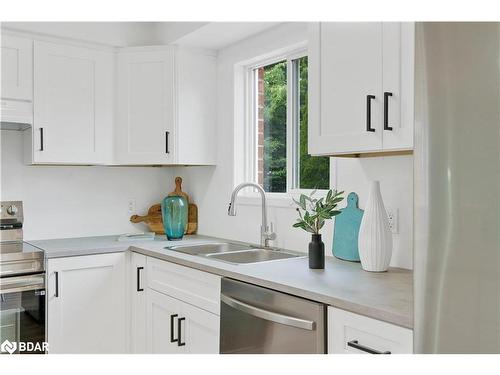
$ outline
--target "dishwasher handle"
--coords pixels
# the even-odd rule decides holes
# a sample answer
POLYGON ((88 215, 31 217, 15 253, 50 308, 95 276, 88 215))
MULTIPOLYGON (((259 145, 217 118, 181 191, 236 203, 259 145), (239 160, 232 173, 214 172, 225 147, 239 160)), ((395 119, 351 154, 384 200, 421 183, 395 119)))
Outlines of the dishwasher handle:
POLYGON ((313 321, 303 319, 285 315, 278 313, 262 309, 258 307, 254 306, 248 304, 223 294, 221 294, 221 301, 227 305, 235 309, 253 316, 266 320, 281 324, 311 331, 315 329, 315 322, 313 321))

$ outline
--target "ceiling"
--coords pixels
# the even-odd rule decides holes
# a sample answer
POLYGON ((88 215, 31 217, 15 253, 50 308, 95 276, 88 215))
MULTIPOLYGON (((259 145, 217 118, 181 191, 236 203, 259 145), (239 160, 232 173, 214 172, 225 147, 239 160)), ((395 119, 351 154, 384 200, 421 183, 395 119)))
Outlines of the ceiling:
POLYGON ((216 50, 222 49, 239 41, 262 32, 279 24, 279 22, 2 22, 2 28, 23 32, 37 33, 47 36, 64 38, 119 47, 145 45, 172 44, 216 50))
POLYGON ((193 47, 199 47, 216 50, 222 49, 239 41, 262 32, 279 24, 279 22, 212 22, 206 24, 175 40, 176 44, 193 47))

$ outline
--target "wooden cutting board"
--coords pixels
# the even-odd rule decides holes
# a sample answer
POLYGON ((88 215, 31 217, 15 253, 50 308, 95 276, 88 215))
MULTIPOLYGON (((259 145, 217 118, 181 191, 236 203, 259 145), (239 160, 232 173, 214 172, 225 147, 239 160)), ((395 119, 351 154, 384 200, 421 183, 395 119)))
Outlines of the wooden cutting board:
MULTIPOLYGON (((150 230, 158 234, 165 234, 162 217, 161 204, 154 204, 149 209, 147 215, 142 216, 138 215, 134 215, 130 217, 130 221, 134 223, 139 223, 144 222, 149 226, 150 230)), ((193 203, 189 203, 188 208, 188 222, 186 227, 185 234, 194 234, 197 232, 198 222, 198 207, 193 203)), ((182 191, 182 178, 177 176, 175 180, 176 186, 174 191, 168 194, 168 196, 181 196, 186 198, 187 202, 191 202, 188 194, 182 191)))
POLYGON ((164 234, 164 228, 162 219, 161 206, 160 204, 154 204, 148 209, 148 214, 143 216, 137 215, 132 215, 129 220, 134 223, 138 223, 145 222, 149 226, 150 230, 158 234, 164 234))
POLYGON ((180 177, 176 177, 175 180, 175 184, 176 186, 174 191, 168 194, 168 196, 180 196, 185 197, 188 203, 190 202, 190 198, 188 194, 182 191, 182 178, 180 177))
POLYGON ((359 230, 363 214, 363 210, 358 208, 358 195, 352 191, 347 198, 347 206, 341 210, 341 213, 335 217, 334 235, 332 247, 332 252, 335 257, 345 260, 359 262, 358 240, 359 230))
POLYGON ((193 203, 191 203, 190 198, 188 194, 182 191, 182 177, 175 177, 175 184, 176 186, 174 191, 168 194, 168 196, 180 196, 185 197, 188 203, 188 222, 185 233, 188 234, 194 234, 197 232, 198 222, 198 207, 193 203))

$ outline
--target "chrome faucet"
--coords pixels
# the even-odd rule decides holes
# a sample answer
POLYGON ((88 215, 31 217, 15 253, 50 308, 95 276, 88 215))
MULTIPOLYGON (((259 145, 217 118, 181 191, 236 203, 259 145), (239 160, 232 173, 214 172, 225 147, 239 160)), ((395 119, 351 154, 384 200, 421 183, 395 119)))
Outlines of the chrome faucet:
POLYGON ((276 239, 276 233, 273 232, 273 226, 272 222, 268 227, 267 216, 267 205, 266 196, 265 192, 261 186, 254 183, 246 182, 238 185, 233 191, 231 197, 231 201, 228 208, 228 216, 236 216, 236 209, 235 202, 238 194, 241 189, 247 187, 252 187, 258 190, 261 196, 262 214, 261 237, 261 245, 265 247, 269 247, 269 241, 276 239))

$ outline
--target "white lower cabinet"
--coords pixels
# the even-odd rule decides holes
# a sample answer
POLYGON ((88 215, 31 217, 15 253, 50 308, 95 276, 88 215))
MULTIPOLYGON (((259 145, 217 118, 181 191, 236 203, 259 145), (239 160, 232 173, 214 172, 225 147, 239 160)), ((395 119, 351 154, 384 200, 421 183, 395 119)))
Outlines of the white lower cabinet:
POLYGON ((135 353, 140 354, 147 353, 146 332, 146 279, 145 275, 146 269, 146 256, 133 252, 130 253, 129 274, 129 285, 130 307, 130 330, 131 334, 130 347, 131 353, 135 353))
POLYGON ((219 353, 220 311, 220 287, 221 277, 136 253, 131 253, 129 272, 129 279, 131 307, 131 353, 154 353, 173 354, 177 353, 210 354, 219 353))
POLYGON ((336 308, 328 306, 328 353, 333 354, 409 354, 413 353, 413 332, 412 330, 336 308))
POLYGON ((160 353, 173 354, 177 353, 210 354, 214 354, 219 353, 219 316, 213 314, 189 304, 148 288, 147 293, 147 313, 146 318, 147 324, 147 352, 155 354, 160 353))
POLYGON ((126 288, 126 253, 116 253, 49 259, 47 263, 47 334, 49 346, 49 353, 128 353, 128 344, 126 288))

